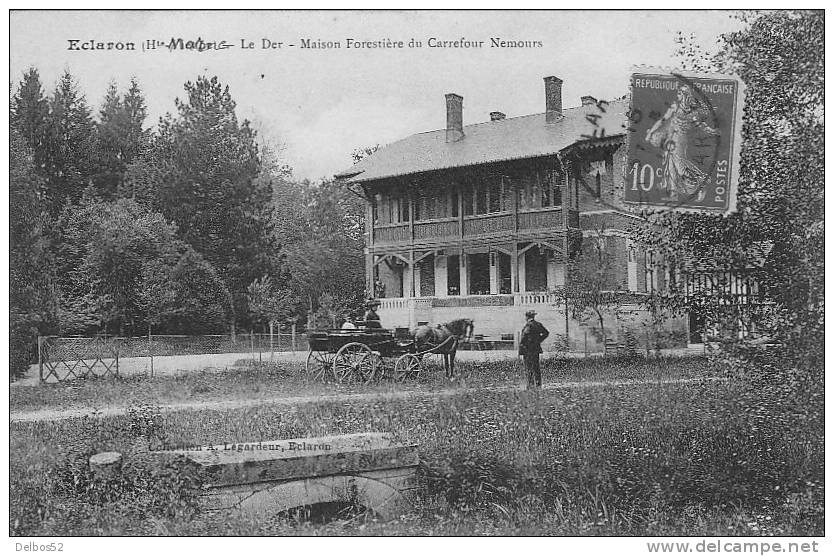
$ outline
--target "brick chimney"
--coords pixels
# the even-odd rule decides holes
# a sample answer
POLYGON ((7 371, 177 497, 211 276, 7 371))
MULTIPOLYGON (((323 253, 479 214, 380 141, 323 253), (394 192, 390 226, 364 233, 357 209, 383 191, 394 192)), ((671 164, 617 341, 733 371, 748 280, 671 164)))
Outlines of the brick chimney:
POLYGON ((597 101, 598 100, 594 97, 589 95, 586 95, 581 97, 581 102, 583 106, 590 105, 596 105, 597 101))
POLYGON ((446 102, 447 121, 446 128, 446 142, 456 142, 464 138, 462 112, 463 97, 453 93, 445 94, 446 102))
POLYGON ((505 114, 499 111, 492 111, 494 112, 490 112, 490 120, 492 121, 496 121, 503 120, 507 117, 506 116, 505 114))
POLYGON ((562 80, 554 76, 549 76, 544 78, 546 103, 546 123, 552 123, 559 120, 562 116, 562 80))

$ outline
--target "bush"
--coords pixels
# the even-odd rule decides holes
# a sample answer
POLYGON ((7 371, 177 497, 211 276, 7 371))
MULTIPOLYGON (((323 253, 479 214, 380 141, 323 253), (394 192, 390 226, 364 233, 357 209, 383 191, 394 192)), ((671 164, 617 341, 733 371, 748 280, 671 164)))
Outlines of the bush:
POLYGON ((32 363, 37 362, 37 328, 34 327, 32 322, 12 318, 10 325, 9 350, 10 378, 14 379, 23 375, 32 363))
POLYGON ((490 503, 508 504, 519 495, 522 480, 517 469, 510 465, 472 449, 452 452, 441 459, 421 461, 420 470, 421 477, 425 484, 429 495, 442 495, 452 508, 466 512, 485 507, 490 503))
POLYGON ((149 440, 157 437, 163 426, 163 420, 160 407, 142 403, 143 404, 129 406, 126 412, 128 420, 128 431, 132 437, 143 437, 149 440))
POLYGON ((184 459, 155 453, 141 452, 130 454, 120 473, 112 477, 101 479, 95 476, 89 465, 89 458, 98 451, 90 449, 67 456, 57 468, 52 494, 59 498, 70 499, 77 503, 101 507, 118 504, 122 513, 143 517, 150 516, 172 519, 181 516, 188 516, 197 510, 197 495, 202 483, 197 466, 184 459))

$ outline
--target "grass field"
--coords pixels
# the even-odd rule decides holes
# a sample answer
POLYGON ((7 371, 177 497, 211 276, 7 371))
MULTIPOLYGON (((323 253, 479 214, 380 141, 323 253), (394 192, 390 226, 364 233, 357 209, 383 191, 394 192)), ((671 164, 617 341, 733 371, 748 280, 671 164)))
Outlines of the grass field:
MULTIPOLYGON (((608 386, 534 392, 470 392, 440 399, 424 398, 368 403, 311 403, 295 406, 262 406, 244 410, 159 413, 144 408, 116 417, 11 424, 10 533, 16 535, 172 534, 177 535, 346 534, 759 535, 823 535, 823 421, 821 384, 788 389, 736 381, 657 385, 608 386), (290 516, 248 520, 232 514, 208 515, 195 510, 189 491, 200 482, 186 467, 156 464, 147 456, 148 438, 171 444, 212 444, 356 432, 381 430, 420 444, 420 495, 414 512, 392 523, 380 524, 366 514, 320 523, 301 522, 290 516), (92 481, 84 462, 91 452, 117 449, 125 454, 124 479, 112 489, 92 481)), ((649 363, 615 364, 600 360, 562 371, 600 379, 650 376, 659 371, 649 363)), ((704 360, 665 361, 666 376, 708 375, 704 360)), ((481 375, 498 377, 513 372, 498 362, 480 370, 481 375)))

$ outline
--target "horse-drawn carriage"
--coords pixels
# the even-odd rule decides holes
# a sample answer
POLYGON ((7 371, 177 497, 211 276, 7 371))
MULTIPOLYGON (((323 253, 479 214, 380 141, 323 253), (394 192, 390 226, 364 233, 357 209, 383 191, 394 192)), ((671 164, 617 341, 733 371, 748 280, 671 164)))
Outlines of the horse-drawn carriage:
POLYGON ((434 327, 422 326, 412 333, 405 329, 392 330, 377 328, 342 329, 312 332, 308 334, 309 351, 306 362, 306 371, 309 379, 320 381, 332 379, 340 383, 355 382, 368 383, 385 378, 401 381, 419 376, 423 368, 424 356, 431 354, 443 354, 447 377, 453 373, 455 352, 460 339, 472 336, 472 320, 460 319, 450 323, 434 327))

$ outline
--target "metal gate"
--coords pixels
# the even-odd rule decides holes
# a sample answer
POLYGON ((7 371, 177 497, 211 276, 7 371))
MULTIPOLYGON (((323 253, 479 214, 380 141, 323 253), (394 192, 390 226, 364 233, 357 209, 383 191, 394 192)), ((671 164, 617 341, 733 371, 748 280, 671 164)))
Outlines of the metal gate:
POLYGON ((51 336, 45 337, 38 337, 39 378, 41 382, 59 382, 88 377, 98 377, 119 376, 119 340, 114 338, 97 337, 89 338, 72 338, 51 336))

